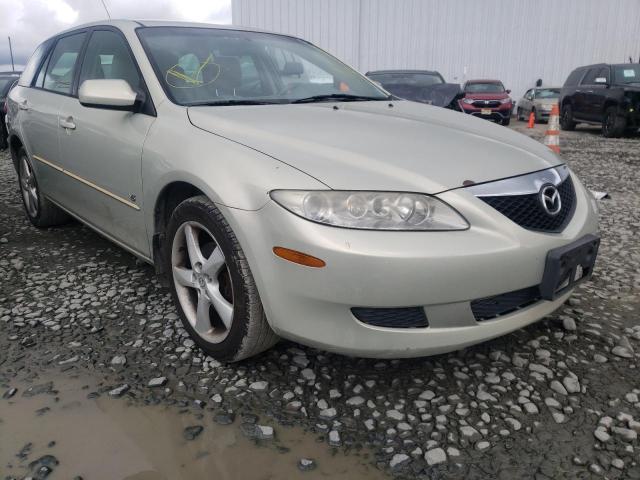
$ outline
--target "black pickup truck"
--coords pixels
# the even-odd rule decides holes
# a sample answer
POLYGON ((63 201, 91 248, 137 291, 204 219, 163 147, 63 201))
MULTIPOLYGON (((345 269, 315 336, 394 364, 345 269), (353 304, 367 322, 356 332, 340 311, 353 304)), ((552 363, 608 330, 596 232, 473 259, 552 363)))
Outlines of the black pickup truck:
POLYGON ((559 102, 560 108, 560 125, 563 130, 571 130, 575 129, 576 124, 582 122, 602 125, 602 132, 605 137, 617 137, 636 132, 640 127, 640 64, 627 63, 629 64, 599 64, 580 67, 571 72, 562 88, 559 102))

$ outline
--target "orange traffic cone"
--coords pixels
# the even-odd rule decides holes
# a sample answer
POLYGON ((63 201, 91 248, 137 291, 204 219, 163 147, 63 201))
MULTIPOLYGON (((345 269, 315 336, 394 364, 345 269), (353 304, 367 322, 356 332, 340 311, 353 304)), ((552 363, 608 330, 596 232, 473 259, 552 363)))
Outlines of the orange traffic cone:
POLYGON ((535 116, 534 112, 531 112, 529 116, 528 123, 528 127, 526 127, 530 129, 534 128, 535 122, 535 116))
POLYGON ((559 132, 559 109, 557 104, 553 106, 549 118, 548 122, 548 126, 545 134, 544 143, 546 145, 552 150, 557 153, 560 153, 559 132))

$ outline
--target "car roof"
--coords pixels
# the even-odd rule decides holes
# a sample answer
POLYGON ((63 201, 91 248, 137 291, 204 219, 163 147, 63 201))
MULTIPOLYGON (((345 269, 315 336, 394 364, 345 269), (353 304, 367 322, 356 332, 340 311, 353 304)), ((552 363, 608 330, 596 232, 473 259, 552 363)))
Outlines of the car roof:
POLYGON ((435 71, 423 70, 396 69, 395 69, 390 70, 380 70, 368 71, 365 75, 376 74, 394 74, 398 73, 413 74, 417 74, 436 75, 441 76, 440 72, 435 71))
POLYGON ((69 32, 97 26, 112 26, 121 29, 144 27, 184 27, 201 28, 222 29, 240 31, 245 31, 265 33, 272 33, 284 36, 292 36, 253 28, 227 24, 214 24, 198 22, 186 22, 158 20, 124 19, 104 19, 106 20, 91 22, 75 26, 66 30, 59 32, 51 37, 52 38, 69 32))
POLYGON ((492 83, 501 84, 503 83, 499 80, 495 79, 470 79, 472 80, 468 80, 464 83, 470 84, 479 83, 492 83))
POLYGON ((600 64, 595 64, 578 67, 574 70, 579 70, 584 69, 602 67, 607 67, 612 66, 617 67, 633 65, 634 66, 640 66, 640 63, 618 63, 614 64, 602 63, 598 63, 600 64))

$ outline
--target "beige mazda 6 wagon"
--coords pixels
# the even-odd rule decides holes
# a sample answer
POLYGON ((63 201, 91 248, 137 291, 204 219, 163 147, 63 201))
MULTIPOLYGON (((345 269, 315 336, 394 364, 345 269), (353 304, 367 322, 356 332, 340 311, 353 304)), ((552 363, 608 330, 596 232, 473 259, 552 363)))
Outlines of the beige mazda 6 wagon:
POLYGON ((561 305, 578 284, 591 276, 599 243, 595 200, 561 159, 543 145, 506 128, 448 110, 400 100, 322 50, 299 38, 231 27, 163 22, 113 21, 82 26, 56 35, 38 47, 9 98, 7 117, 12 157, 16 165, 26 214, 35 227, 52 227, 73 216, 130 252, 152 264, 167 279, 186 330, 203 350, 217 359, 234 361, 259 353, 283 337, 331 351, 370 357, 407 357, 447 352, 502 335, 543 318, 561 305))

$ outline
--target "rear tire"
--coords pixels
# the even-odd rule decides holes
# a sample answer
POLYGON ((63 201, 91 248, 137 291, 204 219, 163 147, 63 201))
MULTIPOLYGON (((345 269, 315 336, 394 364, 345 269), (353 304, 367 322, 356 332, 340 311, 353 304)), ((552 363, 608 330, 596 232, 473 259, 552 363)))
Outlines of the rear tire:
POLYGON ((522 110, 519 106, 517 109, 517 114, 516 116, 518 121, 523 121, 524 119, 522 112, 522 110))
POLYGON ((576 124, 573 118, 572 107, 568 104, 563 106, 560 119, 560 126, 562 130, 567 131, 571 131, 575 130, 576 124))
POLYGON ((66 213, 42 195, 39 189, 38 184, 33 166, 25 149, 21 147, 18 153, 18 176, 21 195, 26 214, 30 221, 35 227, 44 228, 60 225, 68 222, 70 218, 66 213))
POLYGON ((187 199, 178 205, 172 215, 168 225, 164 255, 165 268, 175 303, 185 329, 200 348, 217 360, 234 362, 256 355, 276 344, 279 338, 270 328, 252 275, 244 253, 233 231, 217 207, 204 195, 187 199))
POLYGON ((627 122, 625 117, 618 114, 618 110, 616 106, 611 106, 606 109, 602 125, 602 133, 605 138, 614 138, 621 137, 625 133, 627 122))

